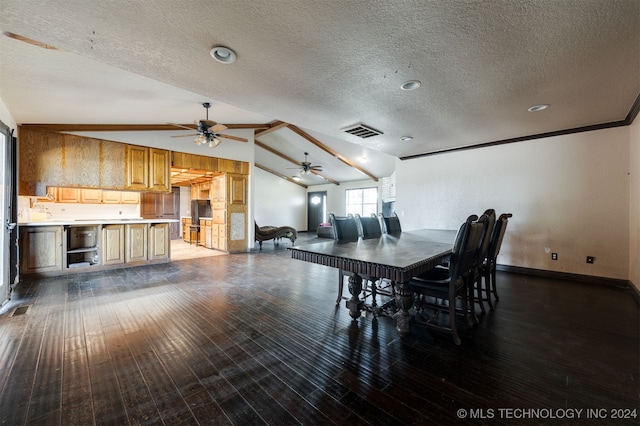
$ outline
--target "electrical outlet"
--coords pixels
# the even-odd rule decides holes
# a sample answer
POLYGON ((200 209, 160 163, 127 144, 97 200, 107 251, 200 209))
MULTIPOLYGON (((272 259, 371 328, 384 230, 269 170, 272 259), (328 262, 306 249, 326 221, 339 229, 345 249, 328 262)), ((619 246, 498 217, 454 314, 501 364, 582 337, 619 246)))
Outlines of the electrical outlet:
POLYGON ((587 256, 586 259, 586 263, 591 264, 593 264, 595 259, 593 256, 587 256))
POLYGON ((558 253, 552 253, 551 255, 551 259, 554 260, 558 260, 558 253))

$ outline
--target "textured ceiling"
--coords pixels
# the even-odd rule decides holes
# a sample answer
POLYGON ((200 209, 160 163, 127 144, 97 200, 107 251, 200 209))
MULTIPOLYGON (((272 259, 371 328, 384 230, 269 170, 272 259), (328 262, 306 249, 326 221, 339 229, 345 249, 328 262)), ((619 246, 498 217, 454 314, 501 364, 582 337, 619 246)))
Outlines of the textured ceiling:
MULTIPOLYGON (((351 157, 368 156, 367 168, 382 177, 393 171, 393 159, 546 133, 625 120, 640 92, 640 2, 634 0, 518 1, 374 1, 370 0, 170 1, 59 1, 1 0, 0 28, 56 47, 59 51, 40 48, 2 36, 1 41, 0 95, 18 123, 94 123, 98 124, 192 122, 202 100, 212 100, 214 120, 225 123, 266 123, 277 119, 301 127, 340 153, 347 151, 351 157), (213 45, 227 45, 236 51, 238 58, 233 65, 221 65, 208 54, 213 45), (384 134, 363 140, 340 130, 361 122, 384 134), (399 90, 403 81, 420 80, 423 86, 413 91, 399 90), (551 108, 538 113, 529 113, 527 107, 545 103, 551 108), (399 141, 405 134, 414 138, 408 142, 399 141)), ((305 140, 291 140, 285 128, 263 139, 297 158, 310 148, 305 140)), ((317 149, 314 154, 329 175, 332 168, 339 176, 342 166, 317 149)), ((265 152, 265 163, 287 171, 265 152)), ((362 179, 359 171, 349 177, 343 180, 362 179)))

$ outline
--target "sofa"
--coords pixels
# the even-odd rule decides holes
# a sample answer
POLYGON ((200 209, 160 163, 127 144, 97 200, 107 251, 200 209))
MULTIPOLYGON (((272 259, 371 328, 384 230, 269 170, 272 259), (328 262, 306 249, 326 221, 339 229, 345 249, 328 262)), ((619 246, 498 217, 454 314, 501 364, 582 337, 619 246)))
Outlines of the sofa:
POLYGON ((262 242, 273 239, 275 243, 279 242, 282 237, 290 239, 293 244, 297 238, 297 231, 293 227, 285 226, 278 227, 272 226, 258 226, 256 222, 254 222, 255 226, 255 240, 259 242, 260 248, 262 248, 262 242))
POLYGON ((327 238, 334 239, 334 230, 330 223, 321 223, 317 228, 317 234, 318 238, 327 238))

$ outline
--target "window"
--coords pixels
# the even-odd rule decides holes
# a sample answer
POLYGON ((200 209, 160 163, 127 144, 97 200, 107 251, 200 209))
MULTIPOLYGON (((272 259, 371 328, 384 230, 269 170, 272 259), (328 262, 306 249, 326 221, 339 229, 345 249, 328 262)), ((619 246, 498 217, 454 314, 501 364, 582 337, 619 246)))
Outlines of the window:
POLYGON ((378 197, 377 194, 377 187, 365 188, 346 190, 346 214, 358 214, 361 216, 369 216, 372 214, 377 214, 378 197))

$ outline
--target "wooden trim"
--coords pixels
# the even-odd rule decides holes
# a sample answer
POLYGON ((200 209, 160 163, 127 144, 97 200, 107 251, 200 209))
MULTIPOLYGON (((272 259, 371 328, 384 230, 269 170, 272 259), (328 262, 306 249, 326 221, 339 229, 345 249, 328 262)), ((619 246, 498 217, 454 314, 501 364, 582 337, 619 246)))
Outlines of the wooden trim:
POLYGON ((299 182, 298 182, 291 178, 287 176, 281 174, 268 168, 257 163, 254 163, 256 167, 274 175, 295 184, 300 186, 306 189, 308 186, 299 182))
MULTIPOLYGON (((186 130, 184 127, 197 130, 197 125, 192 123, 187 124, 178 124, 177 126, 172 124, 21 124, 21 127, 32 130, 55 132, 88 132, 111 131, 173 131, 186 130)), ((229 129, 262 129, 269 128, 269 124, 224 124, 229 129)))
POLYGON ((497 264, 496 270, 505 272, 536 276, 552 279, 575 281, 592 284, 605 285, 620 288, 628 288, 632 286, 629 280, 611 278, 578 274, 530 268, 497 264))
POLYGON ((280 129, 288 126, 290 124, 280 121, 275 121, 269 124, 270 127, 261 131, 255 133, 254 138, 259 137, 272 132, 276 131, 280 129))
POLYGON ((315 138, 296 126, 291 124, 287 127, 297 134, 305 139, 341 161, 345 164, 353 168, 370 177, 373 181, 378 182, 378 177, 349 160, 344 157, 340 154, 322 143, 322 142, 315 138))
POLYGON ((525 136, 484 143, 467 146, 445 149, 437 151, 401 157, 398 158, 401 160, 408 160, 442 154, 461 151, 483 148, 518 142, 552 137, 591 131, 600 130, 631 125, 640 111, 640 95, 639 93, 629 112, 625 119, 618 121, 555 131, 525 136))
MULTIPOLYGON (((254 144, 288 161, 297 166, 301 166, 301 163, 293 158, 270 147, 256 139, 254 139, 254 144)), ((311 172, 316 175, 319 176, 325 180, 336 185, 340 185, 340 183, 330 178, 319 172, 312 170, 311 172)))

